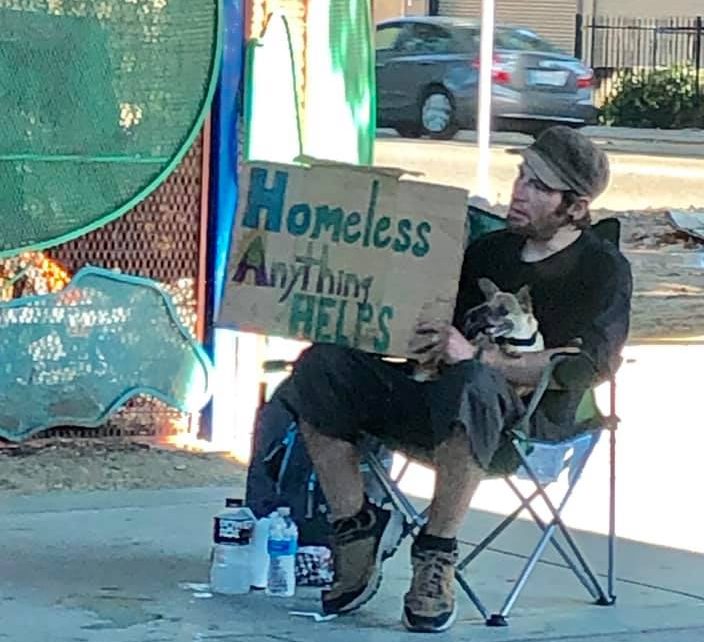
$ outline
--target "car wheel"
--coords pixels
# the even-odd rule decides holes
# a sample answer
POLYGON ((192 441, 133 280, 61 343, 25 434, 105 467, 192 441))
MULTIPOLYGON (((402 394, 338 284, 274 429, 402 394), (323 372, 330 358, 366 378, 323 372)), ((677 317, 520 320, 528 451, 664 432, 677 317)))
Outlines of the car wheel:
POLYGON ((422 134, 421 128, 416 125, 410 124, 406 124, 402 125, 397 125, 396 130, 401 137, 406 138, 410 138, 414 139, 419 138, 422 134))
POLYGON ((433 139, 446 140, 453 138, 458 130, 456 122, 455 106, 451 96, 447 91, 441 88, 431 88, 425 94, 421 102, 421 125, 423 133, 433 139))

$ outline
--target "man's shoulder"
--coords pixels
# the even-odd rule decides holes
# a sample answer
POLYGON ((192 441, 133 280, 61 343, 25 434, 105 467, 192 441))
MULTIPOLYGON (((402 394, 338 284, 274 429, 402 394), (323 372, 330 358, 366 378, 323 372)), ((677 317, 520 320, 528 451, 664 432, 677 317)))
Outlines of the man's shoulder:
POLYGON ((630 262, 620 249, 618 240, 608 239, 598 234, 592 229, 585 232, 586 242, 586 255, 589 260, 601 268, 608 271, 616 271, 629 274, 629 276, 631 271, 630 262))

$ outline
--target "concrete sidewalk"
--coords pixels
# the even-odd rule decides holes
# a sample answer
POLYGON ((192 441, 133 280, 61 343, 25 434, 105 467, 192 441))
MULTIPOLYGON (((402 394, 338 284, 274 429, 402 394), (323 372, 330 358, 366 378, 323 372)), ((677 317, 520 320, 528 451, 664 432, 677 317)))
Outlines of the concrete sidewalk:
MULTIPOLYGON (((225 496, 241 493, 241 489, 203 489, 78 493, 62 493, 28 497, 4 497, 0 511, 0 640, 31 642, 172 642, 211 641, 370 642, 392 642, 398 640, 468 640, 508 642, 602 639, 612 642, 693 642, 704 639, 704 556, 632 542, 621 542, 617 607, 609 608, 591 606, 583 589, 566 569, 541 563, 513 613, 509 629, 486 629, 470 603, 462 597, 460 619, 450 633, 434 636, 406 634, 399 622, 401 598, 409 583, 407 545, 385 566, 385 579, 379 595, 360 613, 323 624, 288 615, 289 609, 317 610, 317 590, 301 590, 293 600, 274 600, 258 594, 236 598, 200 597, 186 584, 207 582, 211 519, 225 496)), ((515 555, 525 551, 537 532, 531 523, 519 523, 498 545, 503 552, 488 552, 471 575, 473 586, 494 609, 498 607, 521 562, 515 555)), ((476 541, 498 518, 491 514, 472 511, 462 538, 466 542, 476 541)), ((606 544, 602 536, 586 535, 580 539, 589 558, 603 570, 606 544)))
MULTIPOLYGON (((320 624, 288 615, 290 609, 316 611, 318 591, 301 589, 295 600, 275 600, 260 596, 199 598, 188 584, 207 582, 212 520, 226 496, 242 496, 242 488, 76 493, 54 493, 24 497, 0 493, 0 642, 191 642, 195 641, 392 642, 399 640, 474 640, 482 642, 574 641, 600 639, 606 642, 701 642, 704 638, 704 524, 701 517, 702 454, 704 443, 699 406, 704 345, 628 346, 619 376, 618 528, 617 605, 611 608, 592 606, 584 589, 552 553, 539 565, 513 611, 509 629, 487 629, 469 601, 461 597, 459 622, 449 633, 435 637, 406 634, 399 621, 402 596, 409 584, 409 557, 407 544, 385 567, 385 580, 378 596, 357 614, 320 624)), ((564 515, 569 525, 602 534, 582 534, 578 539, 598 572, 606 569, 608 442, 601 440, 564 515)), ((531 522, 519 522, 496 542, 496 550, 485 552, 468 576, 489 609, 498 610, 538 532, 531 522)), ((515 509, 515 499, 499 479, 482 483, 461 536, 465 545, 479 541, 500 518, 487 510, 505 514, 515 509)), ((403 484, 412 495, 430 497, 433 481, 430 471, 414 466, 403 484)))

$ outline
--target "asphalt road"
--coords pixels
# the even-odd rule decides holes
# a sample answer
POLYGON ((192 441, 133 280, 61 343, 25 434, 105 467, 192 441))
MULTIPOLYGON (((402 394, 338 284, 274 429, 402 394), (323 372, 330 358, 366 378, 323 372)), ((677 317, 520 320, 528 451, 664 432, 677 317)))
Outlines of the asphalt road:
MULTIPOLYGON (((704 207, 704 144, 699 143, 700 134, 689 133, 691 142, 687 142, 687 132, 672 133, 668 136, 614 137, 606 138, 598 131, 591 134, 594 140, 605 148, 611 160, 612 170, 611 186, 594 206, 617 211, 704 207)), ((419 180, 462 187, 474 193, 478 152, 472 133, 462 133, 454 141, 442 141, 402 139, 387 132, 381 132, 376 147, 376 165, 398 167, 422 174, 419 180)), ((506 153, 506 148, 529 144, 530 139, 523 135, 496 135, 492 151, 492 191, 495 202, 506 203, 510 197, 511 187, 520 158, 506 153)))

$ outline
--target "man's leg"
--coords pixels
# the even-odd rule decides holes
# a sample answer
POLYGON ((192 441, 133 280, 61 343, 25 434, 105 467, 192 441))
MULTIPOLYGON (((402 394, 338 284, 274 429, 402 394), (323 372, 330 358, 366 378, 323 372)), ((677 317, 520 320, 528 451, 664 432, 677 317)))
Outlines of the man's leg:
POLYGON ((439 632, 448 629, 456 619, 455 580, 455 568, 458 558, 457 537, 474 494, 479 484, 486 475, 486 469, 500 443, 503 427, 514 422, 523 407, 504 379, 497 373, 473 362, 468 362, 451 369, 446 382, 440 383, 434 403, 454 414, 454 421, 446 423, 440 421, 435 427, 450 425, 448 434, 438 435, 434 456, 436 475, 435 493, 430 508, 428 523, 416 539, 412 548, 413 582, 404 599, 403 622, 410 630, 422 632, 439 632))
POLYGON ((463 523, 472 498, 485 473, 472 454, 467 432, 461 424, 456 424, 449 437, 436 447, 434 457, 436 472, 435 493, 430 506, 428 522, 416 539, 412 547, 413 581, 410 589, 404 599, 403 623, 409 630, 421 632, 440 632, 449 629, 456 618, 455 581, 454 574, 458 556, 456 538, 463 523))
POLYGON ((321 434, 314 426, 303 422, 301 426, 307 448, 332 513, 333 523, 332 545, 335 565, 335 580, 331 589, 322 595, 323 613, 344 613, 356 610, 372 598, 378 590, 382 577, 382 563, 394 553, 400 542, 403 530, 403 516, 397 511, 389 511, 370 504, 365 497, 358 448, 353 444, 321 434))
POLYGON ((339 520, 352 517, 363 509, 365 500, 362 474, 360 468, 360 455, 357 447, 353 444, 323 434, 303 420, 300 427, 307 448, 334 520, 339 520))
POLYGON ((394 552, 401 538, 403 519, 398 511, 388 511, 372 505, 365 498, 357 444, 365 435, 365 429, 373 426, 382 431, 394 425, 400 431, 405 428, 407 416, 421 416, 425 407, 414 402, 400 403, 407 398, 418 399, 418 395, 407 394, 414 384, 404 374, 370 355, 332 345, 316 345, 304 353, 294 369, 284 400, 297 416, 302 434, 334 519, 332 544, 335 562, 335 582, 331 590, 323 593, 323 610, 327 613, 342 613, 354 610, 373 597, 380 583, 382 562, 394 552))
POLYGON ((424 533, 438 538, 455 539, 464 521, 472 498, 486 473, 478 464, 472 453, 466 430, 461 425, 457 425, 448 439, 436 447, 434 457, 436 473, 435 492, 429 511, 429 518, 424 533))

